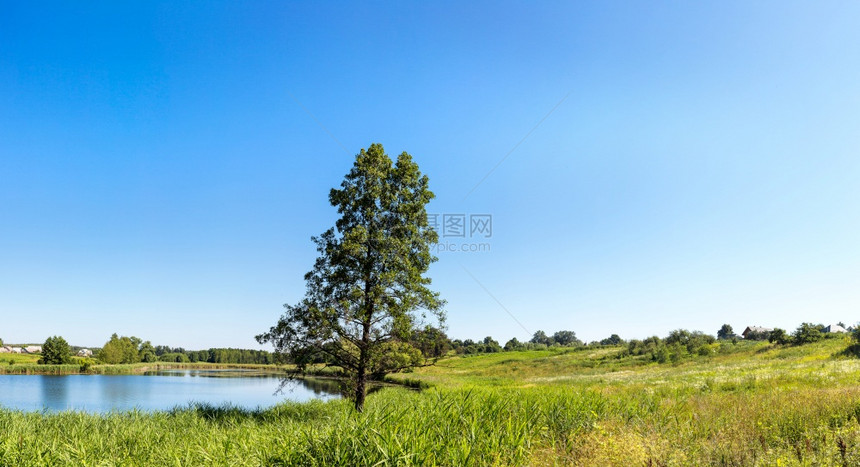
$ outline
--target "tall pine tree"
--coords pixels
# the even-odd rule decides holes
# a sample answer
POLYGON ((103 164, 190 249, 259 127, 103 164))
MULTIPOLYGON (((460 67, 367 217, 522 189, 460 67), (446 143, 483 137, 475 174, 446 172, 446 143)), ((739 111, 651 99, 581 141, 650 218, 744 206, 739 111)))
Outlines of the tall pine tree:
POLYGON ((431 253, 431 247, 439 238, 428 223, 426 205, 435 195, 428 189, 428 178, 422 174, 410 155, 404 152, 393 163, 380 144, 373 144, 366 150, 362 149, 339 189, 331 189, 329 200, 341 216, 333 227, 314 239, 319 255, 312 270, 305 275, 307 290, 305 298, 295 305, 285 305, 286 312, 269 331, 256 337, 260 343, 271 342, 279 355, 287 358, 303 370, 312 362, 327 361, 341 368, 350 382, 356 410, 363 411, 367 380, 423 364, 422 354, 408 343, 410 336, 428 316, 444 322, 443 300, 428 288, 432 280, 424 275, 436 258, 431 253))

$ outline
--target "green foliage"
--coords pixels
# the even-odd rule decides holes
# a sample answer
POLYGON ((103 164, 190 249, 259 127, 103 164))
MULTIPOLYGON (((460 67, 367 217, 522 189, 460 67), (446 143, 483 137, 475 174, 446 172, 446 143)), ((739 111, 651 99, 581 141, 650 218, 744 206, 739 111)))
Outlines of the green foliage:
POLYGON ((443 302, 429 287, 431 280, 424 275, 436 259, 431 253, 431 247, 439 237, 428 223, 426 205, 435 196, 428 188, 428 178, 421 173, 410 155, 404 152, 393 163, 380 144, 374 144, 358 154, 352 169, 346 176, 340 189, 331 189, 329 200, 340 215, 335 226, 314 239, 319 255, 312 270, 306 275, 307 291, 304 299, 296 305, 285 305, 286 312, 269 331, 256 337, 260 343, 272 342, 277 353, 287 357, 301 370, 322 358, 342 368, 352 381, 356 410, 362 409, 366 392, 367 376, 410 369, 416 363, 410 359, 400 360, 404 366, 392 368, 390 359, 383 358, 382 351, 394 342, 406 345, 426 314, 444 321, 443 302))
POLYGON ((153 362, 158 361, 158 357, 155 350, 150 341, 146 341, 141 344, 139 349, 138 354, 139 361, 150 363, 153 362))
POLYGON ((521 343, 514 337, 507 342, 506 343, 504 347, 505 352, 506 351, 513 351, 520 350, 523 348, 523 344, 521 343))
POLYGON ((166 353, 158 357, 158 361, 167 362, 185 363, 190 361, 189 357, 184 353, 166 353))
POLYGON ((780 328, 774 328, 770 333, 768 337, 768 342, 776 344, 783 345, 787 344, 791 342, 790 336, 788 335, 786 331, 780 328))
POLYGON ((533 335, 529 343, 534 344, 541 344, 547 346, 555 345, 566 346, 579 346, 584 344, 576 336, 575 331, 565 330, 557 331, 552 336, 548 336, 544 331, 538 330, 533 335))
POLYGON ((538 344, 551 345, 553 342, 551 338, 547 336, 545 332, 541 330, 537 330, 534 334, 530 341, 530 342, 534 344, 538 344))
MULTIPOLYGON (((228 406, 192 405, 167 412, 118 412, 101 415, 0 410, 0 465, 551 465, 860 465, 860 389, 856 384, 860 361, 831 356, 845 344, 833 339, 803 346, 777 347, 762 342, 714 343, 732 352, 673 366, 641 363, 641 356, 620 357, 621 348, 561 348, 446 358, 439 365, 419 368, 414 373, 390 375, 390 379, 426 389, 417 391, 389 387, 368 396, 363 415, 356 415, 347 400, 283 404, 267 409, 249 410, 228 406)), ((673 352, 687 349, 679 342, 663 343, 669 363, 673 352)))
POLYGON ((732 326, 728 324, 723 324, 717 333, 717 339, 722 340, 726 340, 734 338, 735 336, 732 326))
POLYGON ((564 346, 582 345, 582 343, 576 336, 575 331, 563 330, 554 333, 552 337, 552 342, 564 346))
POLYGON ((274 357, 269 351, 247 349, 225 348, 211 348, 205 351, 192 351, 186 353, 191 361, 195 361, 215 363, 257 364, 270 364, 274 363, 274 357))
POLYGON ((482 341, 485 351, 490 353, 499 352, 503 350, 499 343, 490 336, 486 336, 482 341))
POLYGON ((673 330, 664 340, 656 336, 641 340, 632 340, 628 342, 626 352, 621 355, 634 356, 646 356, 652 361, 659 363, 679 363, 693 356, 706 357, 715 353, 720 347, 713 336, 705 334, 699 331, 690 331, 683 329, 673 330))
POLYGON ((600 345, 607 346, 624 345, 625 341, 617 334, 612 334, 611 336, 600 341, 600 345))
POLYGON ((85 373, 89 372, 96 363, 95 359, 89 358, 85 358, 73 357, 73 362, 79 365, 81 373, 85 373))
POLYGON ((424 358, 420 350, 405 342, 393 341, 381 343, 381 345, 378 352, 374 352, 371 356, 369 367, 374 369, 372 374, 375 379, 380 380, 387 374, 393 372, 411 368, 420 365, 424 362, 424 358))
POLYGON ((42 356, 39 360, 38 364, 61 365, 71 363, 71 351, 68 343, 61 336, 54 336, 46 339, 46 340, 42 346, 42 356))
POLYGON ((792 335, 792 342, 796 345, 801 345, 816 342, 822 339, 823 335, 819 325, 815 325, 811 323, 802 323, 795 331, 792 335))
POLYGON ((140 362, 140 356, 138 348, 140 344, 140 339, 135 337, 118 336, 115 332, 107 343, 106 342, 98 354, 98 359, 104 363, 113 364, 128 364, 140 362))
POLYGON ((411 345, 421 351, 425 358, 430 359, 435 359, 443 356, 453 349, 450 340, 442 330, 433 326, 427 325, 423 328, 414 332, 410 340, 411 345))

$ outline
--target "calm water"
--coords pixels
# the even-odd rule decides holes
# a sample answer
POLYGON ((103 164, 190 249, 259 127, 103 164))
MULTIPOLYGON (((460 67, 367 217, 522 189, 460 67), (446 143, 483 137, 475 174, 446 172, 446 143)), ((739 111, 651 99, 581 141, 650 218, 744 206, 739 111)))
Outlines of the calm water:
POLYGON ((336 384, 325 380, 297 380, 289 382, 280 393, 276 394, 281 382, 279 377, 251 371, 221 370, 177 370, 138 375, 0 375, 0 406, 28 411, 47 411, 77 410, 99 413, 136 408, 143 410, 167 410, 177 406, 185 406, 192 402, 201 402, 219 405, 227 403, 245 408, 268 407, 286 400, 305 401, 312 399, 329 399, 338 397, 336 384))

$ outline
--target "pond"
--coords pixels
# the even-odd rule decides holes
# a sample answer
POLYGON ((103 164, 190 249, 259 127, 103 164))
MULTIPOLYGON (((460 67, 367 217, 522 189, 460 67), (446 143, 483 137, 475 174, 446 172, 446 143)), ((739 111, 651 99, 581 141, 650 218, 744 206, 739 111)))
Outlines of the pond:
POLYGON ((297 379, 287 382, 281 390, 281 376, 250 370, 168 370, 138 375, 0 375, 0 407, 28 411, 52 411, 75 410, 96 413, 137 409, 149 411, 166 410, 196 402, 217 405, 228 404, 249 409, 269 407, 287 400, 302 402, 314 399, 340 398, 338 385, 335 381, 316 379, 297 379))

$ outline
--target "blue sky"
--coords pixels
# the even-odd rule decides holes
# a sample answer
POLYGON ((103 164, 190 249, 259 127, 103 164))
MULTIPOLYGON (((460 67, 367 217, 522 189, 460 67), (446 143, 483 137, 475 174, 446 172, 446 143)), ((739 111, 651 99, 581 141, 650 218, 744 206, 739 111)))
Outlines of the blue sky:
POLYGON ((431 271, 435 287, 447 300, 449 334, 456 338, 528 339, 535 330, 573 329, 585 341, 616 334, 633 339, 685 327, 715 333, 721 324, 796 327, 801 321, 855 323, 860 317, 860 186, 860 5, 853 2, 616 2, 390 2, 343 7, 336 3, 238 2, 167 2, 3 2, 0 25, 0 337, 9 342, 40 342, 57 333, 76 345, 100 345, 114 332, 185 348, 258 347, 252 337, 277 321, 282 304, 299 301, 315 254, 310 238, 331 226, 337 213, 327 204, 328 189, 339 184, 359 149, 380 141, 391 155, 408 150, 426 173, 437 196, 428 209, 436 214, 492 214, 492 238, 448 238, 456 245, 485 243, 480 252, 443 251, 431 271))

